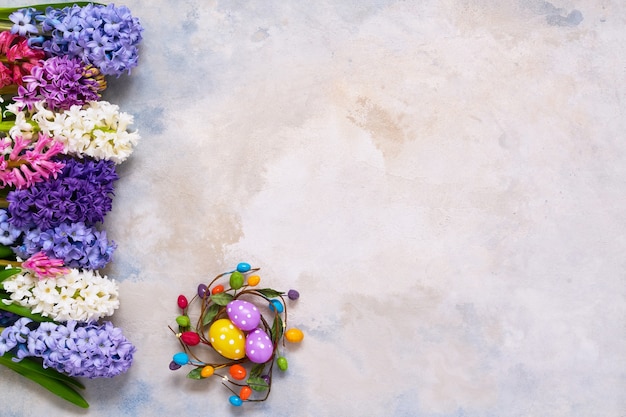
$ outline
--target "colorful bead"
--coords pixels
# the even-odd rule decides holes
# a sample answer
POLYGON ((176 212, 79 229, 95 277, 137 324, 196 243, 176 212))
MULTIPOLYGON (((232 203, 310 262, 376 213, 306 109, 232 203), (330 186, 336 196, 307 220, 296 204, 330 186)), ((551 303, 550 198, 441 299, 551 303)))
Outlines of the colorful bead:
POLYGON ((189 361, 188 356, 186 353, 182 352, 177 352, 173 357, 173 362, 174 362, 179 365, 186 365, 188 362, 189 361))
POLYGON ((234 396, 230 396, 229 401, 233 406, 241 406, 243 402, 237 395, 232 395, 234 396))
POLYGON ((220 284, 220 285, 215 286, 211 291, 211 294, 216 294, 224 292, 224 286, 220 284))
POLYGON ((247 374, 246 369, 242 366, 238 364, 234 364, 236 365, 232 365, 229 369, 229 372, 232 377, 237 380, 241 380, 245 379, 247 374))
POLYGON ((238 264, 236 270, 239 272, 243 273, 248 272, 251 268, 250 264, 243 262, 238 264))
POLYGON ((169 369, 173 371, 181 368, 181 365, 173 361, 171 361, 169 365, 169 369))
POLYGON ((201 373, 200 373, 203 378, 207 378, 213 375, 214 374, 214 370, 213 366, 209 365, 205 365, 201 370, 201 373))
POLYGON ((199 344, 200 342, 200 336, 195 332, 189 331, 181 333, 181 338, 182 342, 189 346, 194 346, 199 344))
POLYGON ((244 280, 244 276, 241 272, 237 271, 234 271, 230 276, 230 278, 229 283, 231 288, 236 290, 241 288, 243 286, 244 280))
POLYGON ((206 294, 207 290, 207 286, 204 284, 199 284, 197 289, 197 293, 200 298, 204 298, 206 294))
POLYGON ((250 397, 252 393, 252 389, 248 386, 243 386, 240 391, 239 396, 242 400, 246 400, 250 397))
POLYGON ((190 325, 190 321, 189 317, 185 315, 180 315, 182 316, 178 316, 176 319, 177 324, 182 327, 187 327, 190 325))
POLYGON ((277 360, 277 364, 280 370, 285 371, 288 369, 288 363, 286 358, 284 357, 279 357, 277 360))
POLYGON ((247 284, 250 286, 255 286, 259 284, 260 282, 260 276, 256 275, 253 275, 248 277, 247 284))
POLYGON ((288 298, 292 300, 296 300, 298 299, 300 295, 298 291, 293 289, 292 289, 288 291, 288 298))
POLYGON ((296 328, 291 328, 285 332, 285 339, 290 342, 293 343, 298 343, 302 341, 304 337, 303 333, 300 329, 296 328))
POLYGON ((269 308, 272 312, 277 311, 278 313, 282 313, 284 310, 284 308, 282 304, 279 300, 275 299, 273 300, 271 300, 269 304, 269 308))
POLYGON ((183 295, 179 295, 177 301, 179 308, 183 309, 187 308, 188 304, 188 302, 187 298, 183 295))

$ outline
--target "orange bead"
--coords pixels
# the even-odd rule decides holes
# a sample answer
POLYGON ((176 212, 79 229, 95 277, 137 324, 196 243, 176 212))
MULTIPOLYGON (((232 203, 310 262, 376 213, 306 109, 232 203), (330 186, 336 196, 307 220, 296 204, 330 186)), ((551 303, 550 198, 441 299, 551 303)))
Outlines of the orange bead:
POLYGON ((260 277, 257 275, 253 275, 249 277, 248 276, 247 283, 250 286, 255 286, 259 284, 260 282, 260 277))
POLYGON ((211 291, 212 294, 216 294, 224 292, 224 286, 220 284, 220 285, 215 286, 211 291))
POLYGON ((250 396, 252 392, 252 389, 248 386, 243 386, 240 391, 239 396, 242 400, 247 400, 250 396))
POLYGON ((214 368, 210 365, 206 365, 201 369, 201 373, 200 373, 203 378, 207 378, 213 375, 214 373, 214 368))
POLYGON ((285 332, 285 339, 290 342, 293 343, 298 343, 302 341, 304 337, 303 333, 300 329, 296 328, 291 328, 285 332))
POLYGON ((234 379, 241 380, 245 379, 247 374, 246 369, 242 366, 238 364, 237 364, 230 366, 229 372, 230 374, 234 379))

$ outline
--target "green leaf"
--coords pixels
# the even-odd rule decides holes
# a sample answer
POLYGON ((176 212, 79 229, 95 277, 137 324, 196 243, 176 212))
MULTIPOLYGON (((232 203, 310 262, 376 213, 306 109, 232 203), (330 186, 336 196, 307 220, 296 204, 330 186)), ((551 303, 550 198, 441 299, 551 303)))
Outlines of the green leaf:
MULTIPOLYGON (((25 358, 18 362, 17 362, 21 367, 29 371, 35 372, 43 375, 72 385, 83 390, 85 387, 79 380, 59 372, 52 368, 44 368, 41 363, 30 358, 25 358)), ((12 361, 13 356, 7 353, 0 357, 0 364, 6 364, 6 360, 12 363, 17 363, 12 361)))
POLYGON ((260 289, 254 290, 267 298, 275 298, 279 296, 284 295, 284 292, 280 292, 270 288, 266 288, 264 289, 260 289))
POLYGON ((30 369, 19 362, 14 362, 10 359, 6 360, 2 360, 2 364, 45 388, 54 394, 82 408, 88 408, 89 405, 85 399, 73 388, 63 381, 43 374, 39 372, 30 369))
POLYGON ((211 295, 211 300, 216 304, 222 306, 226 306, 229 302, 233 300, 233 295, 228 293, 219 293, 211 295))
POLYGON ((187 374, 187 377, 191 379, 198 380, 203 379, 203 377, 201 375, 201 367, 196 367, 198 368, 195 368, 187 374))
POLYGON ((256 391, 263 391, 267 389, 268 389, 269 385, 267 383, 263 378, 259 377, 249 377, 246 382, 250 387, 250 388, 256 391))
POLYGON ((258 377, 262 375, 264 371, 265 367, 265 363, 259 363, 261 364, 257 364, 251 368, 250 373, 250 377, 258 377))
POLYGON ((8 311, 21 316, 29 318, 34 321, 39 322, 54 321, 51 318, 42 316, 41 314, 36 313, 32 313, 30 309, 16 304, 6 304, 2 301, 10 298, 6 293, 0 292, 0 310, 8 311))
POLYGON ((1 282, 10 277, 21 272, 21 268, 9 268, 0 271, 0 282, 1 282))
POLYGON ((212 304, 205 313, 205 314, 202 321, 203 325, 204 326, 205 326, 211 322, 215 317, 218 313, 221 307, 220 305, 216 304, 212 304))
POLYGON ((0 245, 0 259, 15 259, 15 255, 12 249, 8 246, 4 245, 0 245))
POLYGON ((276 314, 271 330, 271 338, 275 345, 276 344, 277 344, 283 334, 283 322, 280 316, 276 314))

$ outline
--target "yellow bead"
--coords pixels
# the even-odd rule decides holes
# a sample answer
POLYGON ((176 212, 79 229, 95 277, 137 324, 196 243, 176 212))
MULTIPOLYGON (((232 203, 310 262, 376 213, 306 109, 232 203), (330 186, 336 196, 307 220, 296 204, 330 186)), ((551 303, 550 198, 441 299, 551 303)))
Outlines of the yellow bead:
POLYGON ((250 286, 254 286, 258 285, 260 281, 260 277, 257 275, 253 275, 249 277, 248 276, 247 284, 250 286))
POLYGON ((212 366, 208 365, 202 368, 200 373, 203 378, 207 378, 213 375, 214 373, 214 369, 212 366))
POLYGON ((303 333, 300 329, 296 328, 291 328, 285 332, 285 336, 286 340, 292 343, 298 343, 302 341, 304 337, 303 333))

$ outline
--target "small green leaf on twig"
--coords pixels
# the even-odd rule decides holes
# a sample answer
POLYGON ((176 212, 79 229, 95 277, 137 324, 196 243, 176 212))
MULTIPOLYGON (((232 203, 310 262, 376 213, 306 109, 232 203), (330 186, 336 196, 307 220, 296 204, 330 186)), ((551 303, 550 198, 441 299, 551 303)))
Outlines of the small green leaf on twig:
POLYGON ((219 293, 211 295, 211 300, 216 304, 223 306, 227 305, 227 304, 234 299, 233 295, 228 293, 219 293))

